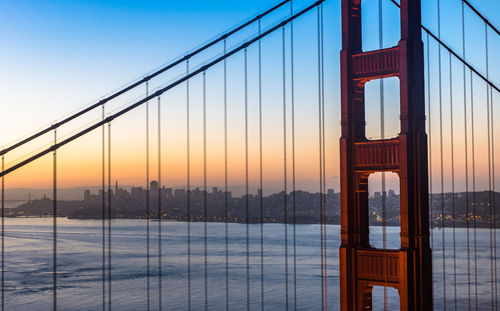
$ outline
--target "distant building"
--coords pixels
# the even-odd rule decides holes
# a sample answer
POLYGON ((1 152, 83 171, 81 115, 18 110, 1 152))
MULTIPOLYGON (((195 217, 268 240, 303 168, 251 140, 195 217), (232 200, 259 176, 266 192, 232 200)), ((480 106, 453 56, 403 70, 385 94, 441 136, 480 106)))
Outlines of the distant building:
POLYGON ((388 196, 391 197, 395 197, 396 195, 394 191, 395 190, 389 190, 388 192, 388 196))
POLYGON ((184 197, 186 192, 186 190, 184 189, 175 189, 174 193, 175 197, 184 197))
POLYGON ((132 197, 136 198, 140 198, 144 195, 144 191, 142 187, 132 187, 131 189, 131 193, 132 197))
POLYGON ((328 197, 329 196, 333 196, 334 194, 334 189, 328 189, 327 192, 328 197))
POLYGON ((173 195, 173 189, 171 188, 166 188, 165 193, 166 191, 166 196, 167 198, 171 198, 173 195))
POLYGON ((91 197, 91 194, 90 190, 85 190, 84 193, 84 201, 88 201, 86 202, 90 201, 91 197))
POLYGON ((159 185, 157 181, 154 180, 150 182, 150 192, 154 194, 155 194, 159 191, 158 190, 159 185))

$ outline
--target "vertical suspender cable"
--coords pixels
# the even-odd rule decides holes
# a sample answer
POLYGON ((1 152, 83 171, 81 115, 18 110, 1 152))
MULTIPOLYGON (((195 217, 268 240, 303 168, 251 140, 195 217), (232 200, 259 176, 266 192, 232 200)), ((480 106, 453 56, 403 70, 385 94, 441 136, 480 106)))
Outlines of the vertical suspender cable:
POLYGON ((323 210, 322 212, 323 240, 323 246, 324 250, 323 252, 324 260, 323 258, 324 264, 323 268, 324 270, 324 279, 325 301, 325 309, 328 309, 327 270, 327 242, 326 219, 326 159, 325 152, 326 154, 325 140, 325 100, 324 73, 324 38, 323 7, 323 3, 320 6, 320 28, 321 34, 320 38, 321 54, 321 109, 322 153, 322 187, 321 196, 323 204, 322 206, 323 210))
MULTIPOLYGON (((466 189, 465 193, 466 205, 466 227, 467 239, 466 243, 467 247, 467 275, 468 279, 467 283, 468 289, 468 310, 471 311, 471 288, 470 265, 470 231, 469 229, 470 225, 469 202, 469 182, 468 159, 468 141, 467 118, 467 102, 466 73, 465 64, 463 64, 463 88, 464 92, 463 96, 464 108, 464 132, 465 140, 464 138, 465 146, 465 185, 466 189)), ((462 43, 463 59, 465 59, 465 31, 464 8, 464 4, 462 1, 462 43)))
POLYGON ((493 218, 492 205, 493 201, 492 184, 492 178, 493 178, 491 170, 491 134, 490 130, 491 126, 490 121, 490 100, 489 96, 490 88, 487 84, 486 90, 487 92, 487 113, 488 141, 488 181, 489 203, 489 222, 490 262, 490 266, 491 298, 491 302, 492 310, 495 310, 495 303, 494 288, 495 284, 494 265, 494 256, 493 248, 494 250, 493 239, 493 218))
MULTIPOLYGON (((103 311, 105 311, 106 303, 106 283, 105 285, 106 279, 106 250, 105 246, 106 238, 106 228, 105 224, 106 220, 106 215, 105 210, 106 204, 105 195, 106 191, 105 186, 105 125, 103 125, 102 128, 102 173, 102 218, 102 293, 103 311)), ((105 117, 105 105, 102 105, 102 121, 105 117)))
MULTIPOLYGON (((4 284, 5 258, 4 256, 5 252, 5 248, 4 244, 5 240, 5 217, 4 219, 5 213, 5 176, 2 176, 1 185, 2 183, 1 197, 2 195, 1 202, 1 212, 2 222, 1 227, 2 233, 1 266, 1 306, 1 310, 4 311, 5 310, 4 299, 4 284)), ((2 171, 4 171, 5 156, 3 154, 1 159, 2 163, 2 171)))
POLYGON ((496 194, 495 189, 495 158, 494 135, 494 115, 493 106, 494 108, 493 101, 493 90, 494 89, 490 88, 490 100, 491 110, 490 108, 491 116, 491 148, 492 170, 492 188, 493 198, 492 202, 493 218, 492 220, 493 224, 493 235, 494 239, 493 243, 494 247, 494 275, 495 285, 494 289, 495 299, 495 310, 498 310, 498 306, 497 283, 497 249, 496 232, 497 228, 496 217, 496 205, 495 198, 496 194))
MULTIPOLYGON (((290 71, 291 79, 291 110, 292 144, 292 198, 293 220, 292 218, 293 226, 293 280, 294 306, 294 310, 297 310, 297 276, 296 243, 296 181, 295 158, 295 117, 294 84, 294 43, 293 24, 293 20, 290 23, 290 59, 291 67, 290 71)), ((293 0, 290 3, 290 15, 293 16, 293 0)))
POLYGON ((158 203, 158 207, 157 214, 158 220, 158 273, 159 281, 158 279, 159 310, 162 311, 162 243, 162 206, 162 194, 161 171, 161 98, 162 97, 158 96, 158 203))
POLYGON ((109 310, 111 311, 112 299, 111 293, 112 291, 112 283, 111 272, 112 274, 111 267, 112 269, 111 262, 111 234, 112 226, 111 228, 112 208, 112 201, 111 178, 111 123, 108 123, 108 302, 109 310))
MULTIPOLYGON (((381 172, 381 185, 382 195, 381 199, 382 217, 383 243, 383 250, 387 249, 386 222, 386 179, 385 172, 381 172)), ((379 82, 380 107, 380 129, 381 139, 385 139, 385 118, 384 87, 384 80, 380 78, 379 82)), ((378 0, 378 12, 379 18, 378 22, 379 44, 379 49, 383 49, 383 22, 382 24, 383 17, 382 4, 382 0, 378 0)), ((384 310, 387 311, 388 309, 388 296, 387 287, 384 287, 384 310)), ((388 265, 387 260, 384 268, 388 270, 388 265)), ((384 274, 385 281, 387 281, 387 276, 388 275, 384 274)))
POLYGON ((427 78, 428 100, 428 146, 429 152, 428 156, 429 164, 429 196, 430 218, 431 244, 431 248, 433 248, 433 238, 434 234, 433 227, 434 226, 433 221, 434 216, 433 211, 433 202, 432 195, 433 197, 432 188, 432 126, 431 117, 432 113, 431 108, 431 92, 430 85, 431 87, 430 78, 430 54, 429 37, 428 33, 426 37, 427 41, 427 78))
MULTIPOLYGON (((54 149, 53 156, 53 216, 53 310, 57 310, 57 149, 54 149)), ((58 144, 57 143, 57 129, 54 130, 54 145, 58 144)))
POLYGON ((471 97, 471 140, 472 162, 472 175, 473 207, 473 231, 474 253, 474 271, 475 279, 474 283, 475 291, 475 309, 478 310, 478 296, 477 281, 478 283, 477 274, 477 227, 476 223, 477 213, 477 203, 476 190, 475 157, 475 142, 474 119, 474 107, 473 78, 473 74, 471 70, 470 75, 471 97))
MULTIPOLYGON (((147 269, 147 310, 150 310, 150 222, 150 188, 149 165, 149 104, 149 100, 146 104, 146 234, 147 262, 146 271, 147 269)), ((149 82, 146 82, 146 98, 149 94, 149 82)))
MULTIPOLYGON (((1 306, 1 310, 4 311, 5 310, 4 301, 4 284, 5 258, 4 256, 5 252, 5 248, 4 244, 5 240, 5 217, 4 219, 5 213, 5 176, 2 176, 1 185, 2 183, 1 197, 2 195, 1 202, 1 212, 2 222, 1 226, 2 234, 1 265, 1 306)), ((2 171, 4 171, 5 156, 3 154, 1 159, 2 163, 2 171)))
POLYGON ((323 220, 323 200, 321 194, 323 190, 323 181, 322 174, 323 170, 322 168, 323 164, 322 157, 323 156, 322 149, 322 126, 321 128, 322 120, 322 100, 321 93, 322 89, 321 80, 321 50, 320 13, 320 9, 318 6, 317 11, 317 38, 318 44, 317 48, 318 58, 318 127, 319 149, 319 177, 320 189, 319 193, 320 195, 319 199, 320 217, 320 240, 321 272, 321 300, 322 310, 325 310, 325 305, 324 268, 324 258, 323 251, 324 253, 323 240, 323 229, 324 229, 322 224, 323 220))
MULTIPOLYGON (((260 193, 259 197, 260 213, 260 247, 261 281, 261 310, 264 311, 264 243, 264 226, 263 203, 263 159, 262 136, 262 69, 261 46, 261 39, 258 42, 258 65, 259 107, 259 179, 260 193)), ((261 20, 259 20, 258 24, 258 28, 259 36, 261 33, 261 20)))
POLYGON ((248 152, 248 95, 247 56, 247 50, 245 47, 244 52, 244 86, 245 124, 245 211, 246 233, 246 294, 247 310, 250 310, 250 288, 249 265, 249 183, 248 152))
MULTIPOLYGON (((225 58, 224 61, 224 195, 225 217, 225 276, 226 286, 225 290, 226 296, 226 311, 229 311, 229 260, 228 225, 229 219, 228 196, 228 163, 227 132, 227 63, 225 58)), ((226 54, 226 40, 224 40, 224 54, 226 54)))
MULTIPOLYGON (((443 146, 443 123, 442 100, 442 82, 441 51, 441 47, 439 44, 438 49, 438 61, 439 89, 438 87, 439 95, 439 109, 440 149, 440 166, 441 206, 441 229, 442 257, 443 291, 443 309, 446 310, 446 269, 445 246, 445 231, 444 229, 445 225, 444 192, 444 169, 443 146)), ((440 0, 437 0, 438 38, 440 38, 441 27, 440 16, 440 0)))
MULTIPOLYGON (((495 282, 496 282, 494 273, 493 240, 493 221, 492 203, 493 199, 492 187, 491 154, 490 115, 490 86, 486 84, 487 109, 487 113, 488 143, 488 179, 489 201, 489 222, 490 256, 491 297, 492 310, 495 310, 495 299, 494 292, 495 282)), ((486 78, 489 79, 489 66, 488 43, 488 28, 486 23, 485 26, 485 51, 486 73, 486 78)))
MULTIPOLYGON (((186 126, 187 160, 186 158, 187 164, 186 180, 187 182, 186 200, 187 216, 187 237, 188 243, 187 247, 188 271, 188 310, 191 310, 191 221, 190 198, 190 130, 189 97, 189 78, 186 82, 186 119, 187 123, 186 126)), ((189 73, 189 60, 186 61, 186 75, 190 74, 189 73)))
POLYGON ((204 70, 203 75, 203 190, 203 197, 204 219, 204 292, 205 310, 208 310, 208 251, 207 226, 208 213, 207 208, 207 190, 207 159, 206 152, 207 154, 206 121, 206 73, 204 70))
POLYGON ((452 70, 452 66, 451 53, 448 53, 449 57, 449 77, 450 115, 450 135, 451 157, 451 191, 452 189, 451 198, 452 211, 453 243, 453 263, 454 289, 454 307, 455 311, 457 310, 457 286, 456 263, 456 226, 455 195, 455 172, 454 149, 454 132, 453 109, 453 87, 452 70))
POLYGON ((282 76, 283 90, 282 88, 283 96, 283 195, 284 229, 285 241, 284 245, 285 273, 285 302, 286 310, 288 310, 289 303, 288 274, 288 211, 287 188, 287 151, 286 108, 286 65, 285 42, 285 26, 282 29, 282 76))

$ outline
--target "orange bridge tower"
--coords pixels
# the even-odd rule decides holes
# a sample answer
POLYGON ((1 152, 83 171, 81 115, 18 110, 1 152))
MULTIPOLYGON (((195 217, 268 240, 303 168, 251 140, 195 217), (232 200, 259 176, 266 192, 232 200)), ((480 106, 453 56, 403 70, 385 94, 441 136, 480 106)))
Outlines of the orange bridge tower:
POLYGON ((421 0, 400 0, 401 37, 398 46, 364 53, 361 44, 361 0, 342 0, 341 100, 342 135, 340 141, 341 161, 341 229, 340 267, 341 310, 372 310, 372 289, 374 285, 397 288, 399 294, 401 310, 432 310, 432 258, 429 240, 427 139, 425 129, 424 74, 423 45, 421 38, 421 0), (400 205, 401 247, 396 250, 384 250, 371 247, 369 239, 368 178, 371 173, 384 171, 398 173, 400 182, 400 205), (367 140, 365 133, 364 86, 367 81, 398 76, 400 84, 400 133, 396 138, 379 140, 367 140))

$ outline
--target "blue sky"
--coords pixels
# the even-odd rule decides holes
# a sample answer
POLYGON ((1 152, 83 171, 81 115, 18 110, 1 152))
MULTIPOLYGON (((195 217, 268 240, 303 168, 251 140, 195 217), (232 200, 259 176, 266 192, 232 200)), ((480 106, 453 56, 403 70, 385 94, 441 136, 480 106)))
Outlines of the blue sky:
MULTIPOLYGON (((0 105, 2 112, 0 145, 4 145, 100 98, 123 85, 138 78, 276 3, 268 0, 244 1, 41 1, 4 1, 0 3, 0 73, 0 105)), ((336 188, 338 175, 339 97, 340 0, 327 0, 324 5, 325 31, 325 69, 327 108, 327 139, 329 185, 336 188)), ((307 59, 315 56, 315 11, 296 21, 295 51, 297 79, 305 89, 297 91, 298 111, 304 114, 303 129, 314 127, 313 111, 305 104, 315 93, 314 59, 307 59)), ((278 117, 280 112, 280 32, 263 42, 263 49, 272 55, 263 60, 269 79, 268 99, 277 106, 268 105, 269 115, 278 117)), ((460 0, 441 0, 441 37, 457 51, 461 53, 460 0)), ((466 9, 468 52, 468 59, 484 74, 484 30, 475 16, 466 9)), ((378 47, 377 0, 364 0, 363 46, 373 50, 378 47)), ((397 80, 386 82, 387 130, 398 133, 397 80)), ((399 37, 397 11, 388 0, 384 4, 384 36, 387 47, 396 44, 399 37)), ((490 31, 490 74, 493 81, 500 85, 500 61, 497 56, 500 49, 500 39, 490 31)), ((470 1, 499 28, 500 22, 500 2, 493 0, 470 1)), ((236 56, 228 73, 233 75, 235 101, 241 104, 241 92, 242 56, 236 56)), ((436 0, 423 0, 423 23, 437 34, 436 0)), ((213 103, 220 99, 221 65, 209 77, 208 85, 213 84, 213 103)), ((170 111, 182 114, 183 90, 175 90, 170 100, 173 106, 170 111)), ((250 88, 255 87, 256 48, 249 48, 250 88)), ((122 130, 132 127, 137 135, 137 142, 142 139, 137 132, 141 128, 139 113, 122 125, 122 130)), ((264 28, 290 13, 288 6, 262 22, 264 28)), ((368 118, 367 123, 371 137, 377 137, 379 129, 376 118, 368 118)), ((231 47, 255 33, 256 27, 227 43, 231 47)), ((109 110, 115 109, 144 94, 143 88, 109 110)), ((198 121, 200 97, 193 93, 194 117, 198 121)), ((151 87, 165 83, 184 71, 182 67, 151 87)), ((73 128, 67 129, 69 133, 99 117, 99 112, 73 128)), ((375 81, 366 91, 378 99, 378 86, 375 81)), ((221 52, 221 45, 205 54, 206 60, 221 52)), ((378 112, 378 101, 374 100, 370 106, 373 110, 372 116, 378 112)), ((297 10, 311 1, 295 1, 294 5, 297 10)), ((199 133, 199 122, 194 121, 193 131, 199 133)), ((200 88, 200 80, 194 80, 193 89, 200 88)), ((437 55, 437 48, 431 42, 431 52, 437 55)), ((132 184, 136 179, 130 176, 124 176, 132 184)), ((255 105, 256 98, 250 94, 250 101, 255 105)), ((431 62, 434 76, 436 60, 431 62)), ((314 139, 304 134, 303 141, 314 139)), ((220 121, 219 116, 213 115, 211 119, 220 121)), ((214 135, 220 132, 214 124, 214 135)), ((439 95, 432 91, 432 100, 439 95)), ((255 117, 255 108, 250 112, 255 117)), ((50 142, 50 137, 42 142, 50 142)), ((276 180, 273 185, 280 186, 276 180)))

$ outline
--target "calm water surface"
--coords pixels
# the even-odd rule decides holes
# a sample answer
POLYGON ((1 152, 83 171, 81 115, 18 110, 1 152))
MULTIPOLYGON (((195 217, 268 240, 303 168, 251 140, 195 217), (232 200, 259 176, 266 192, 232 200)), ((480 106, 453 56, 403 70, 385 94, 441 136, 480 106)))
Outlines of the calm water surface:
MULTIPOLYGON (((28 218, 6 219, 5 262, 6 291, 5 296, 6 310, 47 310, 52 308, 52 219, 28 218)), ((102 310, 102 220, 71 220, 59 218, 58 226, 58 309, 63 310, 102 310)), ((112 220, 112 309, 117 310, 146 310, 147 287, 146 224, 145 220, 112 220)), ((320 225, 296 225, 296 291, 294 291, 293 262, 293 226, 288 225, 288 261, 289 265, 288 290, 289 305, 292 310, 295 296, 298 310, 321 310, 320 225)), ((173 222, 162 222, 162 302, 164 310, 186 310, 188 306, 187 223, 173 222)), ((264 302, 266 310, 285 310, 285 226, 281 224, 265 224, 263 228, 264 236, 264 302)), ((224 310, 226 301, 226 254, 225 223, 208 223, 208 290, 208 307, 212 310, 224 310)), ((229 303, 231 310, 246 310, 247 293, 246 280, 246 224, 228 224, 229 303)), ((443 275, 442 231, 436 229, 433 233, 434 297, 436 310, 443 309, 444 297, 443 284, 446 284, 447 307, 453 308, 455 297, 452 228, 445 229, 445 281, 443 275)), ((191 306, 193 310, 203 310, 205 301, 204 248, 204 223, 191 223, 191 306)), ((477 296, 479 310, 491 308, 490 233, 488 229, 477 229, 477 296)), ((338 250, 340 226, 330 224, 327 228, 327 287, 328 309, 339 310, 338 250)), ((260 224, 251 224, 249 228, 250 294, 250 306, 252 310, 261 310, 261 265, 260 224)), ((467 239, 466 229, 456 229, 457 306, 460 311, 468 306, 467 239)), ((150 222, 151 235, 150 282, 151 309, 158 309, 158 222, 150 222)), ((397 248, 399 244, 399 228, 389 227, 387 231, 388 248, 397 248)), ((470 253, 472 307, 475 308, 475 269, 474 252, 470 253)), ((382 247, 382 227, 371 227, 372 246, 382 247)), ((383 305, 383 289, 376 287, 374 291, 374 310, 380 310, 383 305)), ((391 289, 389 293, 389 310, 399 307, 397 292, 391 289)), ((473 230, 470 234, 470 248, 473 252, 473 230)))

